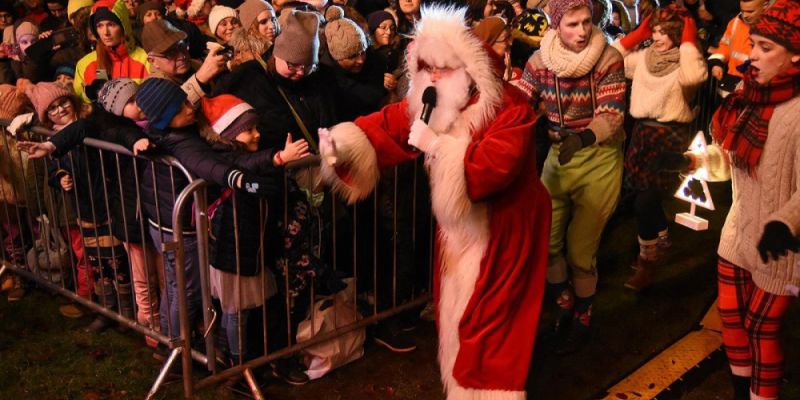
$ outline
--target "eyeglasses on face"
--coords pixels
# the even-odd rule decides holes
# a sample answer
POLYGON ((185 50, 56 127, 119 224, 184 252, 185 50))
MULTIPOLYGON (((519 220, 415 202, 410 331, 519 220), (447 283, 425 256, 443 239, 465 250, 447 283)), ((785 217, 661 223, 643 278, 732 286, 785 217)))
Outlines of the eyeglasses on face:
POLYGON ((307 74, 311 72, 316 69, 317 65, 315 64, 300 64, 292 63, 287 61, 286 64, 288 69, 293 72, 299 72, 301 71, 307 74))
POLYGON ((54 116, 58 114, 62 110, 67 111, 71 108, 71 104, 68 98, 64 97, 50 105, 46 111, 49 115, 54 116))

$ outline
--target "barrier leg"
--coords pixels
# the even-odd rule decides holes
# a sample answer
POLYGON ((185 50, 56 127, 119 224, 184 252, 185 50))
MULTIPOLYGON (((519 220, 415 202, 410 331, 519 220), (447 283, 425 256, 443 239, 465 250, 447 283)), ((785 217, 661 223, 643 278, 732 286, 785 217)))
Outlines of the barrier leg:
POLYGON ((173 349, 165 363, 162 367, 158 375, 156 380, 153 385, 145 399, 148 400, 152 399, 162 385, 167 374, 170 370, 175 361, 178 359, 178 355, 182 353, 183 347, 179 347, 174 349, 173 349))
POLYGON ((264 397, 260 390, 260 388, 257 383, 254 377, 250 368, 246 368, 243 372, 244 377, 250 389, 255 400, 264 400, 264 397))

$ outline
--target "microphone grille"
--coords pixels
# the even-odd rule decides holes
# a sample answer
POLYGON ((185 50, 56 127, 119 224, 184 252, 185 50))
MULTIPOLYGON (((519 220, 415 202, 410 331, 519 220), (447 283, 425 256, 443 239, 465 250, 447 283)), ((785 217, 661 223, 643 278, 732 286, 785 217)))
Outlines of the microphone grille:
POLYGON ((422 104, 429 104, 434 107, 436 106, 437 98, 437 89, 433 86, 428 86, 424 91, 422 95, 422 104))

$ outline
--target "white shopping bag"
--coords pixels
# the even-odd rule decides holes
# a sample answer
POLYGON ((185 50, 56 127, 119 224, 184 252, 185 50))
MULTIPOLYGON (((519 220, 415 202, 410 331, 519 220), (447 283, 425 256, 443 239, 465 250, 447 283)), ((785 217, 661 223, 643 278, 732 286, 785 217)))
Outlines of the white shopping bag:
MULTIPOLYGON (((298 343, 309 340, 317 336, 333 331, 338 327, 342 327, 356 322, 361 319, 361 315, 354 309, 355 293, 355 287, 353 278, 343 280, 348 286, 336 294, 334 298, 317 301, 308 318, 300 323, 298 329, 296 337, 298 343)), ((307 376, 311 379, 318 379, 334 369, 353 361, 363 356, 363 346, 366 334, 364 328, 359 328, 325 342, 310 347, 305 350, 309 357, 307 376)))

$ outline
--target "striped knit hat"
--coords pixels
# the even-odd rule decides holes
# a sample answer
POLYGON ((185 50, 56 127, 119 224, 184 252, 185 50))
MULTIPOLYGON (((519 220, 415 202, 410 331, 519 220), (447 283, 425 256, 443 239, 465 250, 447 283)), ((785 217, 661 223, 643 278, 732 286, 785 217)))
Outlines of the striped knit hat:
POLYGON ((171 120, 180 110, 187 97, 187 95, 180 87, 168 80, 156 78, 145 79, 136 94, 136 102, 147 118, 151 127, 162 130, 168 127, 171 120))
POLYGON ((770 39, 782 45, 794 53, 800 53, 800 3, 796 0, 777 0, 774 4, 767 9, 751 29, 751 35, 756 34, 770 39))

